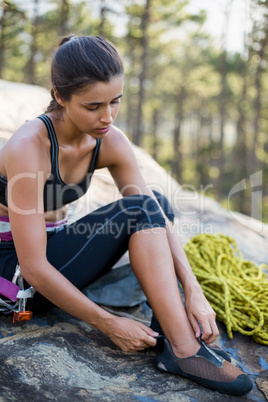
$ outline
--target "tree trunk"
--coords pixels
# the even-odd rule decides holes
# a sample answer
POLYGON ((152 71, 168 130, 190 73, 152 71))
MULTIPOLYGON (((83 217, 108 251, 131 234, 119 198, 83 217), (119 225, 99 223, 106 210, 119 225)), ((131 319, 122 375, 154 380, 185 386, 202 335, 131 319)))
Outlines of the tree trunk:
MULTIPOLYGON (((248 160, 247 149, 246 126, 246 112, 244 107, 247 97, 247 90, 246 73, 245 66, 242 72, 243 76, 243 86, 241 99, 237 102, 237 106, 239 115, 237 123, 237 134, 236 155, 236 159, 238 163, 236 167, 237 171, 237 180, 238 182, 242 180, 247 177, 247 172, 248 168, 247 166, 248 160)), ((249 215, 251 210, 248 210, 245 201, 245 194, 241 191, 237 193, 237 209, 242 213, 249 215)))
POLYGON ((99 31, 99 35, 101 36, 105 36, 105 24, 107 9, 105 5, 105 0, 100 0, 100 18, 99 31))
POLYGON ((179 182, 181 182, 182 176, 182 154, 180 150, 181 131, 181 127, 183 119, 183 105, 186 94, 183 87, 180 91, 175 98, 175 105, 177 105, 177 109, 175 115, 174 121, 173 140, 173 149, 174 151, 172 163, 172 172, 175 178, 179 182))
POLYGON ((151 0, 146 0, 146 4, 144 12, 142 18, 142 29, 141 46, 142 50, 141 57, 141 71, 139 75, 139 86, 138 99, 137 112, 136 123, 135 123, 132 136, 134 144, 140 145, 142 133, 143 125, 142 113, 145 94, 144 89, 144 82, 147 77, 148 61, 148 52, 149 48, 148 43, 148 27, 150 19, 150 12, 151 0))
MULTIPOLYGON (((135 100, 133 94, 131 90, 131 84, 130 80, 133 75, 134 75, 133 71, 131 71, 126 78, 125 88, 124 91, 125 95, 124 96, 125 100, 123 101, 127 103, 126 120, 127 132, 132 142, 133 140, 132 136, 133 132, 133 128, 135 124, 135 103, 134 105, 135 100)), ((132 66, 136 65, 135 64, 135 47, 133 39, 130 34, 127 38, 127 40, 129 44, 127 56, 130 60, 129 64, 132 66)))
POLYGON ((29 83, 30 84, 37 84, 36 79, 36 64, 37 44, 38 26, 39 20, 38 9, 39 4, 39 0, 34 0, 34 15, 32 24, 31 28, 31 32, 32 40, 30 48, 30 55, 27 65, 26 63, 25 78, 25 82, 29 83))
POLYGON ((223 195, 223 186, 222 184, 224 176, 225 159, 224 140, 225 134, 226 112, 226 106, 227 98, 226 100, 227 88, 227 83, 226 79, 227 75, 227 63, 226 40, 227 34, 231 9, 233 0, 229 0, 226 5, 225 12, 225 17, 223 30, 222 37, 222 51, 220 59, 220 66, 219 70, 221 79, 221 89, 219 97, 219 105, 220 127, 220 136, 218 148, 219 152, 218 166, 219 174, 218 178, 216 182, 216 188, 219 198, 221 199, 223 195))
POLYGON ((157 108, 153 110, 152 121, 152 156, 157 162, 158 156, 158 142, 157 133, 157 129, 159 118, 160 111, 157 108))
POLYGON ((4 4, 2 8, 1 7, 2 13, 0 21, 0 29, 1 27, 0 35, 0 78, 4 77, 3 76, 3 72, 5 61, 5 32, 6 24, 7 8, 4 4))
POLYGON ((219 175, 216 183, 216 187, 218 195, 221 199, 222 193, 222 182, 224 171, 225 160, 224 149, 225 126, 226 116, 226 81, 227 69, 226 54, 226 50, 223 50, 220 60, 220 64, 221 86, 221 90, 219 98, 219 106, 220 128, 220 136, 218 144, 219 152, 219 157, 217 165, 219 171, 219 175))
POLYGON ((70 7, 69 0, 61 0, 60 13, 60 22, 59 33, 61 36, 65 36, 67 34, 68 30, 68 22, 70 10, 70 7))
POLYGON ((262 87, 262 79, 264 68, 262 64, 264 57, 265 52, 268 42, 268 19, 266 16, 265 23, 264 36, 262 40, 259 41, 260 48, 257 54, 259 57, 259 62, 256 70, 255 77, 255 84, 256 96, 254 102, 254 112, 253 129, 254 133, 253 138, 254 138, 253 143, 252 150, 250 158, 250 169, 253 174, 257 168, 258 161, 256 154, 256 148, 258 140, 258 137, 260 129, 261 109, 262 109, 261 105, 262 87))

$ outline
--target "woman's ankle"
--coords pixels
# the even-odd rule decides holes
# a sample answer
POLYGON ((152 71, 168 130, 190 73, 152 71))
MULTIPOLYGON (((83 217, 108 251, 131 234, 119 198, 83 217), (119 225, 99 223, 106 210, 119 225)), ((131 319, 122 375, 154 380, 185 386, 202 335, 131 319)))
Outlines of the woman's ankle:
POLYGON ((183 342, 181 339, 179 342, 173 342, 169 340, 173 351, 174 355, 179 358, 184 358, 188 357, 193 356, 197 353, 201 346, 197 339, 193 339, 191 340, 183 342))

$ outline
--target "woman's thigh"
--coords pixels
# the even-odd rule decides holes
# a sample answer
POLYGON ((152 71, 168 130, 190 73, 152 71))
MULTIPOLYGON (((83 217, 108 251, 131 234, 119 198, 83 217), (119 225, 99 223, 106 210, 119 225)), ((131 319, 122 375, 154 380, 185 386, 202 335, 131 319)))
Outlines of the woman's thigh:
MULTIPOLYGON (((136 231, 153 227, 165 227, 165 222, 161 212, 156 202, 150 197, 142 195, 137 195, 123 198, 116 202, 107 205, 89 214, 58 232, 48 237, 47 248, 47 260, 77 287, 81 289, 93 282, 108 271, 125 252, 128 248, 128 242, 131 235, 136 231)), ((5 274, 6 279, 12 279, 17 261, 15 248, 9 254, 0 256, 0 267, 5 274)), ((41 295, 36 293, 33 300, 29 302, 33 309, 47 309, 53 305, 41 295)), ((165 198, 159 194, 156 195, 165 212, 170 215, 170 206, 165 198)))
POLYGON ((142 195, 135 196, 125 197, 113 203, 107 205, 89 214, 55 234, 48 240, 47 249, 47 257, 49 262, 65 276, 76 286, 81 289, 108 271, 125 252, 128 248, 129 237, 136 231, 152 227, 165 227, 164 219, 155 201, 150 197, 142 195))

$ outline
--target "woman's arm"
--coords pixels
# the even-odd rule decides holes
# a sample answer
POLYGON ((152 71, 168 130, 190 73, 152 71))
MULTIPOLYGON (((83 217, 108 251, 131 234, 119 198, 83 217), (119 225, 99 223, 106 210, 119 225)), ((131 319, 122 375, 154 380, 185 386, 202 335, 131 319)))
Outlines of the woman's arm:
POLYGON ((132 321, 113 316, 91 301, 48 262, 46 256, 46 232, 43 207, 43 190, 45 181, 50 169, 49 159, 47 154, 40 145, 38 138, 24 138, 13 142, 6 149, 5 165, 8 181, 8 193, 9 215, 15 246, 21 268, 21 273, 24 279, 47 299, 68 313, 94 326, 106 334, 123 350, 127 351, 144 349, 145 347, 154 346, 156 342, 154 338, 155 332, 139 323, 132 324, 132 321))
MULTIPOLYGON (((198 322, 201 324, 203 332, 202 339, 207 342, 213 342, 219 334, 215 319, 215 313, 206 299, 189 263, 183 248, 174 232, 168 219, 166 218, 168 240, 173 259, 176 274, 184 290, 185 296, 185 305, 187 314, 197 338, 201 335, 201 330, 198 322)), ((130 143, 123 133, 116 129, 110 137, 106 136, 104 143, 104 152, 109 152, 109 169, 122 195, 125 196, 141 193, 149 195, 155 198, 153 193, 146 184, 142 176, 130 143)))

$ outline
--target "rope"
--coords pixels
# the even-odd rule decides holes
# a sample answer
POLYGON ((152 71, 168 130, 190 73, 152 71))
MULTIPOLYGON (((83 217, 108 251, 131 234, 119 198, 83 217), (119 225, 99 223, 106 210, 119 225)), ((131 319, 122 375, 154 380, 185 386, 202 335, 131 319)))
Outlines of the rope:
POLYGON ((268 346, 268 276, 264 269, 268 268, 264 263, 258 267, 250 261, 243 260, 242 254, 238 249, 237 245, 234 239, 220 234, 215 235, 201 234, 194 237, 186 244, 184 248, 194 273, 203 290, 206 297, 215 311, 218 320, 223 322, 226 326, 229 339, 233 338, 232 331, 237 331, 245 335, 252 336, 255 341, 268 346))

